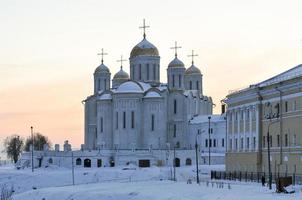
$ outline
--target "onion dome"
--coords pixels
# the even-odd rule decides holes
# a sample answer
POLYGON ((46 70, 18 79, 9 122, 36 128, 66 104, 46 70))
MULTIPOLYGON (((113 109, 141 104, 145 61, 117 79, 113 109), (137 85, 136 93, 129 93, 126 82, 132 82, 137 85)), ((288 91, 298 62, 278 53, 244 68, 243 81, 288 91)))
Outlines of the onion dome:
POLYGON ((184 68, 185 67, 183 62, 176 57, 169 63, 168 68, 184 68))
POLYGON ((122 68, 121 66, 120 72, 119 70, 114 76, 113 79, 123 79, 125 80, 129 79, 129 74, 125 72, 122 68))
POLYGON ((159 56, 159 53, 157 48, 144 37, 144 39, 133 48, 130 54, 130 58, 133 58, 139 56, 159 56))
POLYGON ((102 64, 98 66, 95 70, 95 73, 110 73, 109 68, 102 63, 102 64))
POLYGON ((186 75, 197 74, 201 74, 201 72, 193 63, 185 72, 186 75))

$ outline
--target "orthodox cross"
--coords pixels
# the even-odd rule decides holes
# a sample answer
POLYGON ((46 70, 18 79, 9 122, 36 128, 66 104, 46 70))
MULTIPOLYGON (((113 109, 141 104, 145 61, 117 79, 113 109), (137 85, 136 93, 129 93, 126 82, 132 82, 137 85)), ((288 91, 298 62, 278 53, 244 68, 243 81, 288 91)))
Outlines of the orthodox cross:
POLYGON ((106 53, 104 53, 103 47, 101 50, 101 53, 96 54, 99 55, 101 55, 101 62, 103 65, 103 59, 104 55, 109 55, 106 53))
POLYGON ((190 55, 188 55, 188 57, 192 57, 192 66, 194 63, 194 57, 199 55, 195 54, 194 55, 194 50, 192 50, 192 54, 190 55))
POLYGON ((143 26, 138 27, 141 28, 142 28, 144 32, 144 36, 143 34, 144 38, 146 38, 145 30, 146 28, 150 28, 150 26, 147 26, 145 23, 145 19, 143 19, 143 26))
POLYGON ((181 46, 177 46, 177 42, 175 40, 175 46, 170 48, 175 50, 175 57, 177 57, 177 49, 183 48, 181 46))
POLYGON ((121 70, 122 68, 123 64, 122 66, 123 62, 124 61, 128 61, 122 58, 124 57, 121 55, 121 59, 116 61, 121 63, 121 70))

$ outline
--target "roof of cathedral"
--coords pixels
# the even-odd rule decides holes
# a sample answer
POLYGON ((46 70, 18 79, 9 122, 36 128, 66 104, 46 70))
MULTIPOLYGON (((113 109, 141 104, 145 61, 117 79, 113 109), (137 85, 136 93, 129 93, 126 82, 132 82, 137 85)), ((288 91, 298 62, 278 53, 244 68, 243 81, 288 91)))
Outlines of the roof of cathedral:
POLYGON ((112 99, 112 95, 109 93, 105 93, 107 94, 102 94, 99 99, 102 100, 108 100, 112 99))
POLYGON ((114 75, 113 79, 129 79, 129 74, 122 69, 122 66, 121 69, 114 75))
POLYGON ((142 93, 144 92, 142 87, 136 82, 132 81, 128 81, 123 83, 114 91, 117 93, 142 93))
POLYGON ((110 73, 110 72, 109 68, 102 63, 102 64, 98 66, 95 70, 95 73, 100 73, 105 72, 106 73, 110 73))
POLYGON ((201 74, 201 72, 193 63, 185 72, 186 75, 195 74, 201 74))
POLYGON ((154 91, 149 91, 151 92, 147 92, 147 94, 143 97, 148 98, 157 98, 162 96, 158 93, 154 91))
POLYGON ((176 57, 169 63, 168 68, 184 68, 185 67, 183 62, 176 57))
POLYGON ((159 53, 157 48, 145 38, 133 48, 130 54, 130 58, 136 57, 139 56, 159 56, 159 53))

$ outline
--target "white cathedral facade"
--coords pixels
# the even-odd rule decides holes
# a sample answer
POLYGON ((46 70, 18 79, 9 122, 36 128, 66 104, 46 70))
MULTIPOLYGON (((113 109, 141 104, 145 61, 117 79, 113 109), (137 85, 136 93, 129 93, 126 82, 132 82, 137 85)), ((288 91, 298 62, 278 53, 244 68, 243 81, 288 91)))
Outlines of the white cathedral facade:
POLYGON ((129 60, 130 70, 130 75, 121 68, 113 77, 111 85, 111 73, 109 68, 103 62, 98 66, 94 72, 94 93, 85 100, 85 140, 84 149, 90 150, 105 149, 117 150, 148 149, 166 149, 168 144, 178 149, 191 149, 195 146, 190 141, 189 124, 189 120, 198 115, 211 115, 213 104, 211 97, 207 97, 203 93, 202 72, 193 64, 186 68, 183 62, 178 58, 176 53, 174 58, 167 67, 167 77, 168 83, 160 83, 160 55, 158 49, 146 39, 145 34, 143 40, 136 45, 131 51, 129 60))
MULTIPOLYGON (((193 63, 194 54, 192 51, 192 62, 190 66, 186 66, 177 56, 177 45, 175 45, 175 56, 167 67, 167 83, 160 83, 160 55, 158 49, 146 39, 145 33, 143 39, 132 49, 129 60, 130 70, 129 74, 123 70, 123 66, 111 79, 110 68, 105 65, 102 58, 102 63, 94 70, 94 91, 92 95, 86 98, 83 102, 85 106, 85 130, 84 143, 80 150, 72 151, 70 145, 67 140, 64 145, 64 150, 60 151, 59 145, 55 145, 55 150, 35 151, 34 166, 45 166, 52 164, 63 166, 69 166, 73 163, 79 167, 105 167, 132 164, 142 167, 148 167, 152 165, 161 166, 178 166, 194 164, 196 159, 195 145, 198 141, 199 163, 205 165, 207 155, 203 155, 209 150, 213 152, 214 163, 224 164, 224 140, 220 138, 225 136, 225 129, 220 117, 215 117, 212 113, 213 105, 212 98, 203 94, 203 76, 200 70, 193 63), (207 135, 208 124, 215 133, 207 135), (210 115, 213 119, 210 126, 207 121, 210 115), (212 149, 208 148, 208 142, 212 149), (215 153, 219 153, 215 158, 215 153)), ((25 152, 22 156, 21 165, 26 166, 30 165, 30 152, 25 152)))

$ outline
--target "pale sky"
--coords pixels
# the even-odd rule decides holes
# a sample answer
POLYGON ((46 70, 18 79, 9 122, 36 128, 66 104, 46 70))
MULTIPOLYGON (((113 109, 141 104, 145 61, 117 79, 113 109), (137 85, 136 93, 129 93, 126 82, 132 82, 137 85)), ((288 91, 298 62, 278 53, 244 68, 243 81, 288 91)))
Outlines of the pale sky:
MULTIPOLYGON (((111 70, 111 78, 120 69, 117 61, 122 53, 128 59, 131 50, 142 38, 142 30, 138 29, 144 17, 150 27, 147 31, 147 39, 158 48, 161 58, 161 81, 166 83, 166 71, 168 63, 173 59, 174 53, 170 48, 176 40, 182 47, 178 52, 179 57, 188 68, 191 60, 187 56, 193 48, 199 56, 195 58, 195 64, 203 73, 204 94, 212 97, 217 105, 215 112, 220 113, 220 100, 224 98, 230 90, 241 88, 268 78, 302 63, 302 0, 255 0, 251 1, 237 0, 185 0, 154 0, 150 1, 136 0, 121 1, 113 0, 44 0, 0 0, 0 150, 4 137, 13 134, 19 134, 26 138, 30 133, 30 126, 34 126, 35 130, 48 136, 52 142, 61 144, 67 139, 77 148, 83 143, 84 131, 84 118, 82 101, 93 92, 93 72, 100 63, 101 59, 97 54, 103 47, 109 55, 105 57, 105 63, 111 70)), ((124 63, 124 69, 129 73, 129 63, 124 63)))

